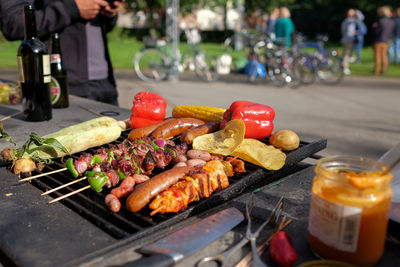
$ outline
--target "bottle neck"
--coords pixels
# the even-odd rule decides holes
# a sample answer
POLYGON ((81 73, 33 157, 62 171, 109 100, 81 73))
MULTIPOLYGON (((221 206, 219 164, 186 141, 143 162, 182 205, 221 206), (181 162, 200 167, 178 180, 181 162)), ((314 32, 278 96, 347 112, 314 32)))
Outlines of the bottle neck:
POLYGON ((34 6, 30 5, 28 5, 24 7, 24 17, 25 27, 24 31, 25 35, 25 40, 30 39, 36 38, 37 36, 36 20, 35 15, 35 11, 34 6))
POLYGON ((51 46, 52 47, 51 54, 60 54, 61 56, 61 52, 60 43, 59 35, 60 34, 56 33, 52 35, 52 39, 51 46))

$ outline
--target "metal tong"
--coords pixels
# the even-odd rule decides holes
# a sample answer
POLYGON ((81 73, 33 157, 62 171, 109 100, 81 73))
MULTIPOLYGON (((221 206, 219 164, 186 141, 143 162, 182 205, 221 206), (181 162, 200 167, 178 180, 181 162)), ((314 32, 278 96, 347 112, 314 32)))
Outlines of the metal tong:
POLYGON ((245 245, 250 241, 252 250, 253 257, 252 266, 255 267, 265 267, 267 266, 260 258, 257 252, 256 244, 256 240, 263 228, 268 225, 268 226, 272 227, 276 225, 282 212, 283 208, 283 197, 281 197, 276 205, 267 219, 255 232, 251 232, 251 218, 250 214, 254 205, 254 195, 252 194, 246 206, 246 215, 248 223, 246 233, 242 240, 234 246, 227 250, 221 253, 214 256, 205 257, 198 262, 197 265, 198 266, 205 262, 216 262, 219 266, 224 267, 228 266, 228 260, 231 256, 245 245))

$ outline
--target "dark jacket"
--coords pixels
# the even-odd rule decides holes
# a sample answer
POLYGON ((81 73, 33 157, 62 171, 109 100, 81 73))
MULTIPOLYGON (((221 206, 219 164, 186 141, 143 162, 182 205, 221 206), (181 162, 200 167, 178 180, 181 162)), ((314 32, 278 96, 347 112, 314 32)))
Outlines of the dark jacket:
MULTIPOLYGON (((85 26, 86 20, 82 19, 74 0, 0 0, 0 27, 5 37, 9 40, 22 40, 24 37, 24 28, 23 7, 27 2, 35 5, 37 30, 39 38, 48 45, 51 33, 60 33, 61 47, 64 61, 68 74, 69 83, 78 84, 88 82, 88 72, 87 51, 85 26)), ((103 16, 99 15, 99 19, 101 22, 106 59, 108 63, 109 77, 110 82, 115 85, 115 81, 112 67, 108 51, 106 33, 112 30, 116 23, 117 17, 110 19, 103 16)))
POLYGON ((386 43, 390 40, 392 39, 394 30, 395 24, 393 20, 389 18, 384 16, 379 19, 377 23, 377 26, 373 28, 374 42, 382 42, 386 43))
POLYGON ((395 25, 394 34, 394 38, 400 38, 400 16, 396 16, 394 19, 395 25))

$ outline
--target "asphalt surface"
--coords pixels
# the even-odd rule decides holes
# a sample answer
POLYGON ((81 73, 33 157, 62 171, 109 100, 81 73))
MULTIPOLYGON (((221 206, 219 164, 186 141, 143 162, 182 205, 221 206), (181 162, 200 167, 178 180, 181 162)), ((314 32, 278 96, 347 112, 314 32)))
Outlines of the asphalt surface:
MULTIPOLYGON (((147 83, 138 79, 133 70, 116 71, 119 96, 119 105, 130 110, 135 93, 145 90, 157 93, 166 98, 168 105, 166 114, 170 117, 173 106, 183 104, 209 106, 228 108, 233 101, 240 100, 246 100, 266 104, 274 108, 277 114, 274 121, 275 129, 290 129, 296 132, 302 140, 311 142, 323 138, 327 138, 328 142, 327 148, 318 154, 323 156, 332 155, 351 155, 368 157, 376 159, 400 141, 400 79, 377 77, 360 78, 356 77, 346 77, 339 85, 333 86, 324 85, 318 81, 312 85, 293 89, 286 87, 278 88, 269 83, 262 83, 250 84, 245 76, 235 75, 222 76, 217 82, 209 83, 204 82, 191 73, 180 75, 179 81, 167 81, 156 83, 147 83)), ((7 79, 16 79, 17 73, 13 70, 0 70, 0 78, 7 79)))

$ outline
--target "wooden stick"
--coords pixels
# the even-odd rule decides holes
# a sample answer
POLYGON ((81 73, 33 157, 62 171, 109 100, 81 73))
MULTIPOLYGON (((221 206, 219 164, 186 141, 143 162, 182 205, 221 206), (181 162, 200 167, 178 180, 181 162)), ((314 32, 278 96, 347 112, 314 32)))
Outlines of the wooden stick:
POLYGON ((83 177, 78 179, 70 182, 66 184, 60 186, 52 189, 41 194, 41 196, 42 196, 46 195, 63 188, 73 184, 81 181, 85 179, 87 179, 87 177, 85 176, 83 177))
MULTIPOLYGON (((266 241, 261 244, 257 246, 257 251, 260 256, 264 251, 265 251, 269 244, 269 243, 274 235, 279 232, 281 231, 293 221, 293 219, 286 220, 286 216, 284 216, 281 221, 279 225, 268 238, 266 241)), ((235 266, 238 267, 247 267, 251 265, 252 261, 252 252, 250 251, 245 257, 241 259, 241 261, 235 266)))
POLYGON ((75 191, 73 191, 65 195, 59 197, 48 202, 50 204, 58 201, 68 197, 72 195, 76 194, 87 189, 91 188, 91 186, 89 185, 86 186, 81 188, 75 191))
POLYGON ((23 113, 23 111, 19 111, 17 112, 12 114, 8 116, 1 118, 0 121, 3 121, 11 118, 12 117, 16 116, 23 113))
POLYGON ((63 168, 56 170, 45 173, 40 174, 33 176, 28 177, 23 179, 21 179, 17 182, 23 182, 28 181, 41 177, 52 174, 60 172, 67 170, 67 168, 63 168))
POLYGON ((83 106, 80 106, 78 107, 89 112, 100 117, 102 117, 104 116, 99 113, 91 109, 87 108, 83 106))

